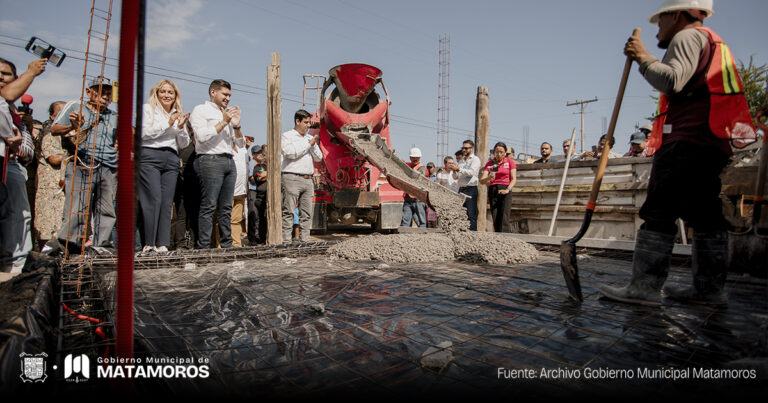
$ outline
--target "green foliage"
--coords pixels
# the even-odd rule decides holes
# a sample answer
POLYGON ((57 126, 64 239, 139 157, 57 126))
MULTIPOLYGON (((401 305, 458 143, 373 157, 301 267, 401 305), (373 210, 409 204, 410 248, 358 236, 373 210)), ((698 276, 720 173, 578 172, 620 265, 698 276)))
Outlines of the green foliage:
POLYGON ((753 118, 758 110, 764 106, 768 106, 768 65, 764 65, 756 66, 753 61, 753 57, 750 55, 749 64, 745 65, 740 59, 737 67, 743 83, 745 96, 753 118))

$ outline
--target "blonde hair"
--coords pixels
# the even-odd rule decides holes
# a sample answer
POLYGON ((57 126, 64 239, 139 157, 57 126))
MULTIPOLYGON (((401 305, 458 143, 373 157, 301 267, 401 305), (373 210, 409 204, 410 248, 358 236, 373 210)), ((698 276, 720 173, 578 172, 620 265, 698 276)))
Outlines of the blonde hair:
POLYGON ((183 114, 183 110, 180 93, 178 87, 172 81, 163 79, 161 80, 152 87, 149 98, 148 103, 153 111, 157 106, 161 105, 157 95, 159 90, 163 85, 168 84, 171 86, 175 93, 175 98, 174 103, 172 106, 172 110, 174 109, 179 113, 183 114))

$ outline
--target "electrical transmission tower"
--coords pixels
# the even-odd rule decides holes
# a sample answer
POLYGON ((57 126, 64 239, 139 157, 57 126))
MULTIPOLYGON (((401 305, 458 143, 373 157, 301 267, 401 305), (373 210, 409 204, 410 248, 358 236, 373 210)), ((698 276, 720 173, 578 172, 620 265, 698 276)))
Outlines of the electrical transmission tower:
POLYGON ((444 33, 439 40, 439 73, 438 96, 437 149, 436 164, 440 165, 446 155, 450 155, 448 148, 449 140, 449 107, 450 103, 449 99, 450 53, 450 39, 448 35, 444 33))

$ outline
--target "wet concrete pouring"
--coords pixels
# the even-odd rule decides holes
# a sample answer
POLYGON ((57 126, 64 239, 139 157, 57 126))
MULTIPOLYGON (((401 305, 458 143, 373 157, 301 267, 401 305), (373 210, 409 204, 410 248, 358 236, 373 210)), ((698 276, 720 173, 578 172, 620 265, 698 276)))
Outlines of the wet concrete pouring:
MULTIPOLYGON (((527 393, 533 395, 614 394, 631 387, 635 396, 651 397, 693 393, 708 394, 737 384, 740 392, 765 392, 768 375, 768 287, 765 280, 730 275, 727 287, 731 304, 726 311, 666 303, 661 310, 613 303, 600 299, 595 287, 601 283, 623 284, 628 278, 632 262, 592 256, 580 261, 585 302, 579 306, 569 299, 560 272, 558 254, 542 251, 534 262, 502 265, 456 261, 399 263, 378 261, 350 261, 327 255, 242 260, 135 271, 136 357, 201 357, 210 361, 210 378, 181 381, 169 380, 162 387, 177 393, 294 396, 329 394, 370 395, 527 393)), ((685 283, 691 278, 688 268, 675 268, 667 281, 685 283)), ((104 275, 104 295, 114 295, 114 274, 104 275)))

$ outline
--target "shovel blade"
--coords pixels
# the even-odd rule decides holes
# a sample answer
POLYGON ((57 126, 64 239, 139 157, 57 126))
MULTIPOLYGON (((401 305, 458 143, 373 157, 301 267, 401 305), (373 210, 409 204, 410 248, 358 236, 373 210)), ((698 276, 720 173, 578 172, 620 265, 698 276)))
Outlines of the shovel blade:
POLYGON ((582 292, 578 273, 578 269, 576 255, 576 244, 568 241, 564 241, 561 243, 560 256, 560 263, 563 274, 569 293, 570 297, 579 302, 583 301, 582 292))

